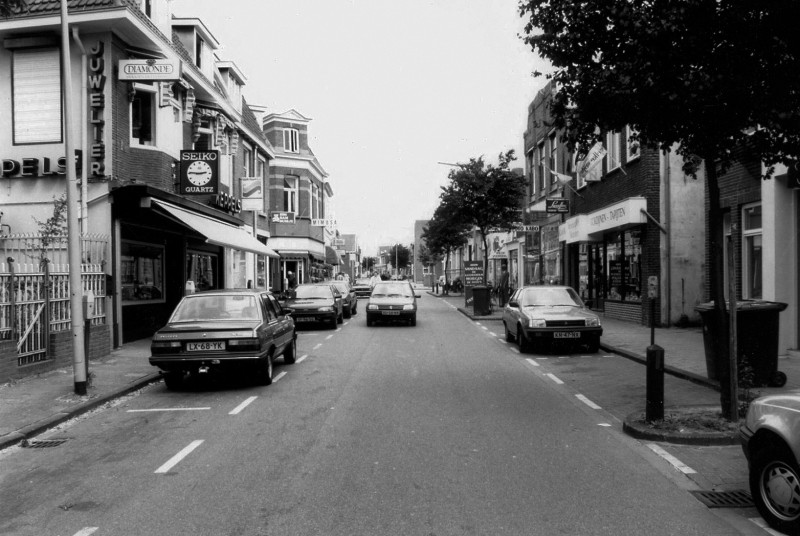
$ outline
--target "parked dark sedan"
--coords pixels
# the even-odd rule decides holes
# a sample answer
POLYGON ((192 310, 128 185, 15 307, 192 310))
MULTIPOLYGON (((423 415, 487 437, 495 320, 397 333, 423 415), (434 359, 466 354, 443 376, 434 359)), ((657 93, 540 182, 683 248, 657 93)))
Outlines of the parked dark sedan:
POLYGON ((286 364, 293 364, 296 359, 296 335, 294 322, 271 292, 246 289, 230 289, 209 291, 188 295, 179 302, 166 325, 153 336, 149 362, 163 371, 166 385, 171 389, 178 387, 186 376, 215 371, 235 371, 250 375, 255 374, 259 383, 266 385, 272 383, 273 361, 282 355, 286 364))
POLYGON ((343 314, 344 318, 349 318, 353 315, 357 314, 357 301, 358 301, 356 293, 347 281, 338 280, 333 282, 334 286, 339 290, 343 298, 343 314))
POLYGON ((297 324, 301 324, 319 322, 328 324, 332 329, 336 328, 337 324, 342 323, 344 315, 343 308, 343 297, 339 290, 331 282, 323 283, 302 284, 296 287, 292 292, 289 298, 285 303, 286 307, 292 310, 292 316, 297 324))
POLYGON ((586 307, 573 288, 566 286, 531 286, 518 289, 513 293, 503 311, 503 321, 506 340, 510 342, 517 341, 521 352, 531 351, 547 343, 569 343, 587 346, 590 352, 598 352, 602 330, 599 316, 586 307))
POLYGON ((376 284, 365 309, 367 327, 379 322, 406 322, 412 326, 416 326, 417 314, 417 306, 416 301, 421 295, 416 293, 409 282, 397 280, 395 281, 383 281, 376 284))

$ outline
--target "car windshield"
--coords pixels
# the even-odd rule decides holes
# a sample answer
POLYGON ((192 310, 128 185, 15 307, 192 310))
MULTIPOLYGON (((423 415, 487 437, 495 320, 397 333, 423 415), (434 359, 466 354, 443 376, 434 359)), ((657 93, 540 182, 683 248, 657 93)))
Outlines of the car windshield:
POLYGON ((413 291, 407 283, 377 283, 372 292, 372 297, 413 297, 413 291))
POLYGON ((348 294, 350 290, 349 285, 348 283, 344 282, 338 282, 334 284, 338 290, 344 294, 348 294))
POLYGON ((362 279, 364 278, 356 280, 355 284, 357 285, 368 286, 370 285, 370 279, 362 279))
POLYGON ((234 294, 226 295, 221 294, 205 295, 187 295, 177 306, 169 322, 180 322, 230 320, 259 320, 260 318, 255 297, 250 295, 238 295, 234 294))
POLYGON ((300 299, 331 299, 332 297, 331 287, 319 285, 302 285, 294 288, 294 297, 300 299))
POLYGON ((549 288, 544 287, 540 288, 532 288, 524 290, 520 299, 521 306, 559 306, 563 305, 574 306, 584 306, 576 292, 571 288, 549 288))

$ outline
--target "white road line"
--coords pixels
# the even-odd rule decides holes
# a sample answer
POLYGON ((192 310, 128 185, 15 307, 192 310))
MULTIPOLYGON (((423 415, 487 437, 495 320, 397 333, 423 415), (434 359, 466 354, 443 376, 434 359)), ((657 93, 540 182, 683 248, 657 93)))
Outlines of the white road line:
POLYGON ((479 322, 475 322, 475 325, 483 327, 481 326, 483 325, 479 322))
POLYGON ((308 356, 309 355, 305 354, 296 360, 296 364, 298 364, 306 359, 308 356))
POLYGON ((588 406, 593 409, 598 409, 596 410, 602 409, 600 406, 593 402, 585 396, 581 394, 576 394, 575 396, 581 401, 588 406))
POLYGON ((509 347, 511 351, 518 354, 520 353, 518 349, 513 347, 509 347))
POLYGON ((322 343, 319 343, 315 345, 312 350, 316 350, 322 346, 322 343))
POLYGON ((768 533, 774 536, 784 536, 783 533, 778 532, 770 528, 766 522, 763 518, 757 517, 759 518, 749 518, 749 522, 750 521, 761 528, 768 533))
POLYGON ((611 427, 612 425, 608 423, 598 423, 598 426, 605 427, 611 427))
POLYGON ((245 400, 235 408, 231 411, 230 410, 229 415, 236 415, 238 414, 251 403, 258 398, 256 397, 258 396, 251 396, 245 400))
POLYGON ((73 535, 75 536, 88 536, 97 531, 99 527, 85 527, 82 529, 73 535))
POLYGON ((505 344, 506 344, 509 342, 502 338, 501 338, 497 340, 502 343, 505 344))
POLYGON ((328 340, 332 338, 333 336, 333 334, 328 334, 330 335, 326 336, 325 340, 328 340))
POLYGON ((488 331, 488 328, 486 326, 482 326, 481 324, 481 328, 484 330, 488 331))
POLYGON ((646 446, 663 458, 680 471, 685 474, 695 474, 696 471, 686 465, 675 457, 670 454, 662 448, 654 443, 651 443, 646 446))
POLYGON ((563 384, 564 382, 558 378, 558 377, 551 373, 547 373, 546 375, 557 384, 563 384))
POLYGON ((497 337, 498 335, 496 333, 489 331, 488 334, 494 337, 497 337))
POLYGON ((186 408, 162 408, 140 409, 133 409, 127 410, 128 413, 145 412, 160 412, 183 411, 189 411, 210 410, 210 407, 190 407, 186 408))
POLYGON ((285 376, 286 376, 287 372, 286 371, 282 371, 273 378, 273 383, 277 382, 278 381, 285 376))
POLYGON ((205 441, 203 440, 195 440, 183 449, 155 471, 155 473, 166 473, 190 453, 205 441))
POLYGON ((527 357, 526 361, 531 364, 531 365, 535 367, 539 367, 540 366, 535 360, 528 358, 527 357))

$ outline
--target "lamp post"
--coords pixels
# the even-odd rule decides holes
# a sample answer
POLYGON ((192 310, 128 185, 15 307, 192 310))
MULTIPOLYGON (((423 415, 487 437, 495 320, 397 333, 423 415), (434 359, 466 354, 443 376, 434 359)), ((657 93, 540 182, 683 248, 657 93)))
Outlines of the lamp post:
POLYGON ((399 271, 398 258, 398 254, 399 244, 395 244, 395 274, 398 279, 399 279, 399 271))

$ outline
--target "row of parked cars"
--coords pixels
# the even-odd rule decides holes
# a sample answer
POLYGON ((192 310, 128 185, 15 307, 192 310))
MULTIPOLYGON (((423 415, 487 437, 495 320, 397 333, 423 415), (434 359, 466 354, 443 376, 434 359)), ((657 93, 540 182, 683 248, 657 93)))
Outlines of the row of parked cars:
MULTIPOLYGON (((248 289, 229 289, 208 291, 187 295, 177 305, 166 326, 157 332, 152 339, 150 363, 163 371, 166 385, 171 389, 180 387, 187 376, 217 371, 241 371, 265 386, 272 382, 274 361, 282 358, 285 364, 293 364, 296 359, 297 326, 308 324, 325 325, 333 329, 358 312, 358 297, 366 294, 363 287, 339 280, 299 285, 283 299, 269 291, 248 289)), ((403 322, 415 326, 417 310, 416 298, 420 297, 408 281, 382 281, 369 288, 365 309, 367 327, 382 322, 403 322)))

